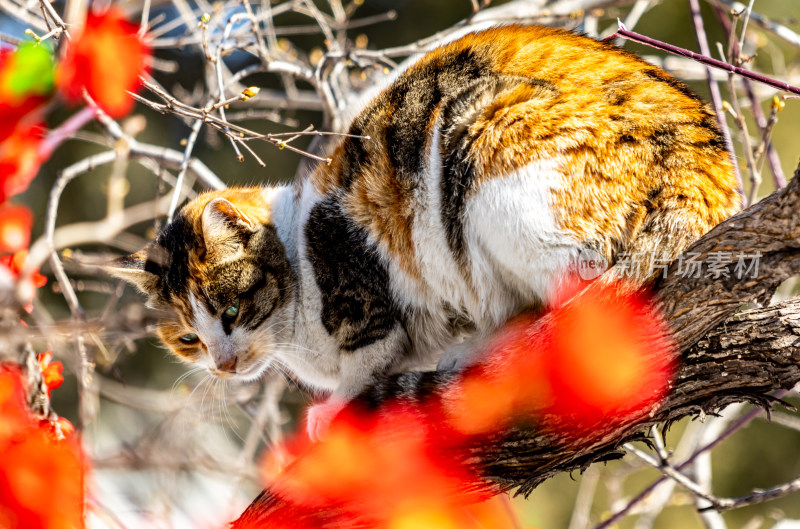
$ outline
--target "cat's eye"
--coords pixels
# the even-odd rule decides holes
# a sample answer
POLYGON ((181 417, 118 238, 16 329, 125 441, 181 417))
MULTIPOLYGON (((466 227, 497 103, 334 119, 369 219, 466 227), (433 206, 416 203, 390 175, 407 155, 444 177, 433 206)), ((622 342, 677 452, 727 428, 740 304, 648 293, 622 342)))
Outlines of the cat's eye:
POLYGON ((179 337, 179 341, 184 344, 189 345, 195 344, 199 342, 199 336, 194 333, 189 333, 179 337))
POLYGON ((226 319, 230 320, 234 320, 238 316, 239 312, 239 298, 236 298, 231 306, 226 309, 223 314, 226 319))

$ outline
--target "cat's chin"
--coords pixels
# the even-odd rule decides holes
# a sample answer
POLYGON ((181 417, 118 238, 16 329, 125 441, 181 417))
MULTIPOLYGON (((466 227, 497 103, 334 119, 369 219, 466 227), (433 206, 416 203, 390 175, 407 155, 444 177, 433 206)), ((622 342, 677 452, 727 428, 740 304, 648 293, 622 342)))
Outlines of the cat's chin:
POLYGON ((251 382, 259 379, 266 370, 270 362, 256 362, 241 372, 235 373, 231 378, 236 381, 241 382, 251 382))

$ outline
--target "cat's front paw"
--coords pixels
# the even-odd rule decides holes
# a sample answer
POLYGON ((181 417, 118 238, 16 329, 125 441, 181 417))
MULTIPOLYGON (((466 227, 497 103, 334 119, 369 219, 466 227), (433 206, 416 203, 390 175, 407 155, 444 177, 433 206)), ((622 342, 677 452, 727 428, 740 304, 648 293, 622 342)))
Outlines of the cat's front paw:
POLYGON ((335 397, 330 397, 325 402, 310 406, 307 410, 307 431, 310 439, 315 442, 320 440, 328 430, 332 421, 335 417, 346 405, 347 401, 343 399, 335 397))

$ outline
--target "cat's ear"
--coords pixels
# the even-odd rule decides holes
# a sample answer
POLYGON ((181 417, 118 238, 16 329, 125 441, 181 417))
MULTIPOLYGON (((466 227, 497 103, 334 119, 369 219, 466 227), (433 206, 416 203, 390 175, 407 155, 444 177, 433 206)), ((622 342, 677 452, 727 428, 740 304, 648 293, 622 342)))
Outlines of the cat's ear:
POLYGON ((255 223, 249 219, 247 215, 237 208, 229 201, 223 198, 215 198, 206 204, 201 215, 202 233, 207 249, 241 243, 243 238, 253 233, 256 227, 255 223))
POLYGON ((160 266, 148 256, 153 246, 151 242, 141 250, 135 253, 115 259, 110 264, 103 267, 110 275, 126 281, 132 284, 145 294, 152 298, 156 297, 158 288, 160 272, 160 266))

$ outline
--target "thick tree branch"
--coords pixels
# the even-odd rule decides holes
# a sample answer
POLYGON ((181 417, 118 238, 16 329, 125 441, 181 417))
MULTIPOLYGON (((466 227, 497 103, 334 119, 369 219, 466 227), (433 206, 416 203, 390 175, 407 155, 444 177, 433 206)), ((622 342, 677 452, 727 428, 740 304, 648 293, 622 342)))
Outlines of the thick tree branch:
POLYGON ((663 281, 656 285, 655 289, 661 301, 661 311, 668 319, 681 350, 685 350, 696 342, 708 331, 729 317, 743 305, 752 301, 764 306, 768 303, 776 287, 784 280, 800 273, 800 179, 795 178, 785 187, 717 226, 693 245, 670 266, 663 281), (724 257, 726 273, 717 277, 709 276, 705 269, 698 277, 687 277, 680 271, 688 259, 707 263, 712 255, 718 260, 724 257), (758 255, 758 270, 754 277, 738 278, 735 270, 740 254, 758 255))
MULTIPOLYGON (((676 379, 667 398, 655 412, 599 425, 592 435, 569 439, 533 429, 514 428, 461 449, 458 459, 474 469, 478 477, 474 483, 465 484, 465 492, 490 493, 515 489, 525 495, 543 481, 559 473, 585 468, 594 462, 621 457, 623 444, 641 437, 646 429, 657 424, 668 424, 688 415, 714 412, 733 402, 749 401, 766 406, 774 402, 769 392, 782 388, 790 388, 800 381, 800 300, 793 300, 771 307, 751 309, 734 315, 743 305, 752 302, 765 304, 781 281, 800 273, 800 179, 794 178, 788 186, 721 224, 690 247, 684 255, 673 263, 655 289, 662 308, 672 327, 681 352, 681 362, 676 379), (702 262, 712 256, 725 258, 727 274, 708 274, 705 270, 696 277, 686 277, 681 272, 687 258, 702 262), (758 271, 740 280, 734 270, 740 254, 758 255, 758 271)), ((319 512, 286 502, 273 491, 267 490, 255 500, 235 524, 234 528, 281 519, 304 520, 316 527, 339 527, 343 520, 341 512, 319 512)), ((381 382, 365 393, 363 400, 374 402, 376 394, 387 398, 386 388, 397 388, 390 396, 413 403, 422 387, 429 401, 438 399, 458 378, 455 373, 429 372, 397 375, 381 382)))

